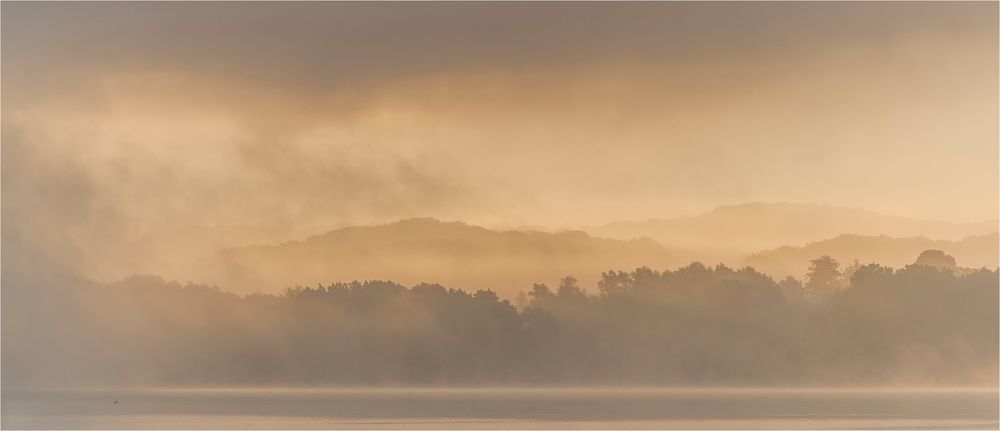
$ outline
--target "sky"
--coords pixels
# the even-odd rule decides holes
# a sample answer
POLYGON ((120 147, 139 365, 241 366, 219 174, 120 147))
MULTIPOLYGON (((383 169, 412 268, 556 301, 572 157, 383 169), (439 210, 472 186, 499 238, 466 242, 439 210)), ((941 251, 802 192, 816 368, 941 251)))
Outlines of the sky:
POLYGON ((565 227, 694 214, 720 205, 756 201, 814 202, 865 208, 912 218, 970 221, 998 218, 998 7, 996 3, 305 3, 3 3, 2 8, 2 160, 4 225, 54 227, 89 238, 185 225, 343 225, 428 216, 487 225, 565 227))

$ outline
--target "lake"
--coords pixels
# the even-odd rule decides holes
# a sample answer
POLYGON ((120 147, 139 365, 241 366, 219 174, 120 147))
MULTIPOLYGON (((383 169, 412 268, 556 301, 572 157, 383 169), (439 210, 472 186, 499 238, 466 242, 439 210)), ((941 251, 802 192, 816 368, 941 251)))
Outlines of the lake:
POLYGON ((368 389, 232 388, 226 389, 186 389, 23 391, 2 393, 2 428, 85 429, 131 429, 198 428, 203 429, 420 428, 531 429, 587 428, 782 429, 863 428, 867 429, 968 428, 996 429, 1000 426, 997 389, 688 389, 530 388, 386 388, 368 389))

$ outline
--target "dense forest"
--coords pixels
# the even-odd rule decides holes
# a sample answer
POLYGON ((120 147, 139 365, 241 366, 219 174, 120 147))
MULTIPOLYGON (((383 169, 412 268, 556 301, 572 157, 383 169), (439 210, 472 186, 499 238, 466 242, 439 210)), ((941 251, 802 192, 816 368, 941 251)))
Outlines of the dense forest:
POLYGON ((998 360, 998 270, 956 268, 944 253, 926 252, 916 264, 897 269, 872 264, 843 266, 829 257, 814 259, 803 282, 793 278, 777 281, 751 268, 710 267, 696 263, 674 270, 658 271, 643 267, 629 272, 605 272, 597 285, 583 289, 572 276, 553 286, 538 284, 511 302, 485 290, 470 292, 429 283, 407 287, 388 281, 364 281, 288 289, 284 294, 235 295, 209 286, 169 282, 154 276, 135 276, 110 285, 98 285, 56 273, 20 274, 4 269, 3 368, 5 387, 57 385, 367 385, 371 384, 454 385, 559 385, 952 384, 996 384, 998 360))

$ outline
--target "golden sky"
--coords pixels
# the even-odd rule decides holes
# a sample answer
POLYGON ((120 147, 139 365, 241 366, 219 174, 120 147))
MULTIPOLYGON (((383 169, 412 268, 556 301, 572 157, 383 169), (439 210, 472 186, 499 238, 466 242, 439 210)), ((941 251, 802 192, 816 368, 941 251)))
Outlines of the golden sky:
POLYGON ((193 224, 343 224, 429 216, 490 225, 568 227, 612 221, 693 214, 723 204, 757 201, 815 202, 862 207, 907 217, 971 221, 998 217, 998 35, 996 3, 893 3, 279 3, 3 3, 2 8, 3 197, 6 216, 110 231, 193 224))

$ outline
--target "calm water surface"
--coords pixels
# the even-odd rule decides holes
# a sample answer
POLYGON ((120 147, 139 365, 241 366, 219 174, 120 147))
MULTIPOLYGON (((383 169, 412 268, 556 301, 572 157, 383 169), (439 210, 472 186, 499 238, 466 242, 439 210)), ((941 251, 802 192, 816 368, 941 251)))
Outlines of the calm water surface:
POLYGON ((802 429, 853 428, 876 429, 959 428, 998 429, 999 403, 997 389, 903 390, 695 389, 294 389, 263 388, 259 389, 183 389, 4 392, 0 409, 3 428, 86 429, 159 429, 182 428, 217 429, 232 428, 297 429, 320 428, 529 428, 645 428, 802 429))

